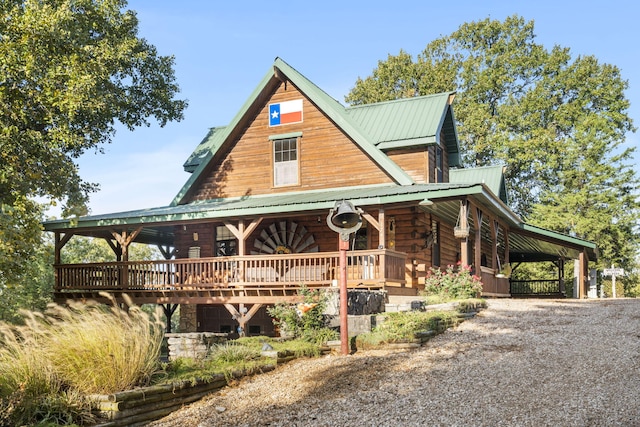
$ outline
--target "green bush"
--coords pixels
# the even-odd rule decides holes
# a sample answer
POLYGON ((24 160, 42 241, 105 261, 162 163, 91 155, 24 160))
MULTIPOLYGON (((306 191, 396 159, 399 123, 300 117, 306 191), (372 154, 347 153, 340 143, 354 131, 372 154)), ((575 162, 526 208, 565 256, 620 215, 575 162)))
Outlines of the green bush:
POLYGON ((411 341, 416 338, 416 334, 430 330, 436 330, 438 321, 445 321, 457 318, 457 311, 451 310, 445 311, 431 311, 425 312, 415 311, 386 313, 384 321, 377 326, 372 332, 358 335, 356 338, 356 344, 358 348, 366 349, 378 347, 385 344, 411 341))
POLYGON ((268 314, 273 318, 274 324, 280 328, 281 335, 294 337, 316 343, 321 343, 335 338, 338 334, 334 330, 327 328, 327 323, 324 313, 326 306, 326 296, 322 290, 311 290, 303 286, 299 294, 303 297, 302 302, 294 304, 284 303, 279 303, 274 306, 267 309, 268 314))
POLYGON ((425 279, 425 287, 424 294, 427 296, 436 296, 445 301, 459 299, 476 298, 482 292, 482 283, 480 277, 471 274, 471 267, 467 265, 461 265, 460 262, 457 266, 449 265, 444 271, 439 268, 430 268, 425 279))

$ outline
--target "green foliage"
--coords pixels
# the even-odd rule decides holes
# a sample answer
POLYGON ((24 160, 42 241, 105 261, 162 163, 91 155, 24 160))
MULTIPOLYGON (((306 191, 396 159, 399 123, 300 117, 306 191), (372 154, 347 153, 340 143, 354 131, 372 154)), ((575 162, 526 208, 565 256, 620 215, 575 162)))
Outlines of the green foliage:
POLYGON ((459 302, 457 308, 458 313, 465 313, 476 312, 480 308, 486 308, 487 306, 486 300, 479 298, 472 298, 460 301, 459 302))
POLYGON ((110 142, 119 122, 130 129, 148 124, 152 116, 162 127, 169 121, 182 120, 186 102, 174 99, 178 91, 173 68, 174 57, 158 55, 156 48, 138 35, 138 21, 134 12, 125 10, 125 0, 27 1, 2 1, 3 18, 0 22, 0 142, 0 287, 20 282, 16 278, 29 260, 28 251, 38 243, 42 209, 32 198, 41 197, 53 204, 62 203, 64 217, 85 214, 85 206, 90 193, 97 189, 96 185, 85 182, 80 178, 75 160, 88 150, 102 151, 103 145, 110 142))
POLYGON ((550 51, 536 41, 534 23, 513 15, 501 22, 490 18, 461 25, 457 31, 429 43, 415 61, 403 51, 380 62, 370 77, 359 79, 346 99, 351 104, 363 104, 446 91, 457 91, 455 113, 464 164, 474 166, 505 164, 511 206, 530 223, 597 242, 600 253, 599 268, 613 263, 630 271, 634 269, 640 241, 637 225, 640 214, 640 202, 637 197, 640 184, 633 167, 635 147, 627 143, 625 135, 636 130, 628 113, 630 102, 624 95, 628 85, 617 66, 601 63, 593 56, 572 57, 569 49, 555 45, 550 51))
POLYGON ((5 321, 13 323, 21 321, 20 309, 35 311, 43 311, 51 300, 54 283, 54 275, 51 266, 54 262, 53 251, 53 245, 47 241, 34 244, 29 253, 21 262, 22 266, 12 273, 7 270, 5 275, 0 267, 0 321, 5 321))
POLYGON ((362 349, 375 348, 385 344, 411 341, 417 338, 417 334, 425 332, 430 330, 435 331, 437 328, 438 321, 447 321, 457 317, 459 311, 453 310, 423 311, 396 312, 386 313, 384 321, 381 323, 370 333, 361 334, 356 337, 356 343, 357 347, 362 349))
POLYGON ((226 342, 228 343, 214 345, 210 350, 208 356, 212 363, 219 364, 233 364, 247 360, 256 359, 260 357, 260 350, 257 348, 231 342, 226 342))
POLYGON ((446 270, 431 267, 427 273, 425 280, 425 285, 424 294, 428 296, 433 295, 437 296, 444 301, 473 298, 477 297, 482 292, 482 284, 481 280, 478 276, 471 274, 471 267, 460 265, 456 267, 452 265, 448 265, 446 270))
MULTIPOLYGON (((107 242, 103 239, 97 239, 80 236, 73 236, 63 248, 61 252, 61 259, 63 264, 90 263, 112 262, 116 261, 116 256, 107 242)), ((143 260, 152 260, 163 259, 158 249, 144 244, 134 243, 130 245, 128 256, 130 261, 143 260)))
POLYGON ((273 359, 269 357, 261 357, 262 346, 267 342, 276 352, 292 354, 296 357, 317 357, 322 353, 319 345, 300 339, 282 340, 261 336, 252 337, 243 337, 225 344, 214 346, 207 357, 201 360, 189 358, 180 358, 173 360, 164 366, 164 375, 156 378, 155 383, 169 383, 177 381, 190 381, 194 383, 198 380, 206 380, 220 374, 227 376, 234 372, 259 368, 268 365, 273 365, 273 359))
POLYGON ((131 307, 127 313, 115 307, 75 304, 68 307, 52 305, 46 313, 25 312, 24 325, 0 324, 0 403, 7 425, 22 425, 46 421, 83 423, 85 418, 90 416, 90 404, 84 396, 91 393, 111 393, 147 383, 159 366, 159 353, 163 327, 158 321, 151 321, 148 316, 136 307, 131 307))
POLYGON ((335 337, 335 331, 330 330, 326 327, 327 323, 324 313, 326 306, 326 296, 322 290, 311 290, 303 286, 299 294, 303 297, 302 303, 293 304, 283 303, 279 303, 274 306, 267 309, 268 314, 273 318, 274 324, 280 328, 282 335, 290 335, 297 338, 302 338, 311 342, 325 342, 327 338, 331 338, 335 337))

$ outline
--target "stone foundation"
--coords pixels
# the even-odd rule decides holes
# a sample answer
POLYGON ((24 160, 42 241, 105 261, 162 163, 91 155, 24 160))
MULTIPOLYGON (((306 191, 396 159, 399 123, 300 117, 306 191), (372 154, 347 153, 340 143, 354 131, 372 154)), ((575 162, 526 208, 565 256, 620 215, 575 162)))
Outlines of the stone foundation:
POLYGON ((215 344, 223 343, 227 341, 227 334, 222 333, 200 332, 192 333, 170 333, 165 335, 167 339, 168 345, 169 360, 173 360, 184 357, 186 358, 203 359, 207 354, 210 348, 215 344))
MULTIPOLYGON (((386 291, 348 289, 348 315, 368 315, 381 313, 385 311, 385 304, 388 300, 388 296, 386 291)), ((337 316, 339 313, 339 289, 332 288, 327 291, 327 306, 324 314, 331 316, 337 316)))
POLYGON ((180 308, 179 331, 184 333, 195 332, 197 331, 197 305, 193 304, 181 304, 180 308))

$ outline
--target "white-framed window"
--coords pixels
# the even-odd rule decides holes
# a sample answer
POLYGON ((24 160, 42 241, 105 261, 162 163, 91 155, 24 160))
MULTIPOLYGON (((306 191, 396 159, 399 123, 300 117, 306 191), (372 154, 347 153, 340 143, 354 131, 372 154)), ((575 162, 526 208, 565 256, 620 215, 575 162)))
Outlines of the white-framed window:
POLYGON ((276 187, 280 186, 297 185, 299 177, 298 170, 298 137, 273 139, 273 182, 276 187))

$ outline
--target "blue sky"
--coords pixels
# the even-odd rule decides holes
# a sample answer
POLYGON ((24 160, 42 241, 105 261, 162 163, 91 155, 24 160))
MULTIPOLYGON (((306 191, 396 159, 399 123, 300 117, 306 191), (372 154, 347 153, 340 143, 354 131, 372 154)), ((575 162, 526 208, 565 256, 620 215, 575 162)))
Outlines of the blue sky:
MULTIPOLYGON (((501 20, 515 14, 534 21, 537 40, 549 49, 555 44, 570 48, 573 55, 595 55, 600 62, 617 65, 630 86, 626 96, 631 102, 630 114, 636 126, 640 126, 640 7, 635 0, 585 1, 540 0, 486 1, 479 0, 378 2, 374 1, 255 1, 129 0, 129 8, 137 12, 140 23, 140 35, 156 46, 161 55, 174 55, 177 79, 181 89, 180 97, 190 101, 184 120, 161 128, 155 125, 130 132, 124 129, 118 131, 112 143, 104 147, 105 154, 88 153, 79 159, 80 173, 85 180, 100 184, 101 190, 91 196, 91 215, 168 205, 187 179, 181 165, 212 126, 227 125, 272 65, 274 58, 280 57, 336 99, 342 103, 358 77, 367 77, 380 61, 402 49, 415 56, 431 41, 454 31, 463 23, 489 18, 501 20)), ((638 147, 639 134, 631 134, 626 143, 638 147)))

